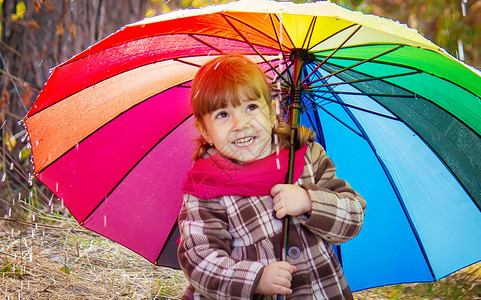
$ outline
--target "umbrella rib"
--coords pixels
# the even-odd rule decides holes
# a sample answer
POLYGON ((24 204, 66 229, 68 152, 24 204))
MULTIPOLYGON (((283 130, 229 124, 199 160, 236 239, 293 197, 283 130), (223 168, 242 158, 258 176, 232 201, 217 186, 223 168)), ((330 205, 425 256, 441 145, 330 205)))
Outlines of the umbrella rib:
POLYGON ((188 34, 188 36, 189 36, 201 43, 218 52, 221 54, 222 54, 226 53, 222 50, 205 41, 198 37, 193 34, 188 34))
POLYGON ((240 32, 232 23, 227 17, 228 16, 223 15, 223 16, 228 23, 251 48, 260 56, 279 77, 286 82, 288 82, 287 81, 278 70, 271 65, 271 64, 257 48, 240 32))
POLYGON ((391 49, 385 51, 376 55, 358 62, 350 66, 346 67, 343 68, 339 70, 324 76, 320 78, 310 82, 308 83, 310 84, 314 83, 333 76, 339 73, 343 72, 347 70, 350 70, 358 66, 371 61, 385 55, 390 53, 403 47, 405 46, 403 45, 397 45, 397 46, 391 49))
MULTIPOLYGON (((379 62, 374 61, 371 63, 380 63, 386 65, 405 68, 405 69, 409 69, 418 71, 419 73, 423 73, 428 75, 433 76, 445 81, 458 87, 473 95, 477 96, 475 93, 463 86, 446 78, 442 77, 439 76, 433 73, 427 72, 419 68, 413 66, 409 66, 397 63, 387 61, 379 62)), ((356 45, 354 46, 344 47, 344 49, 349 48, 358 48, 368 46, 373 46, 371 45, 356 45)), ((336 57, 336 59, 340 59, 340 60, 344 59, 349 60, 355 60, 355 58, 349 57, 336 57)), ((376 46, 380 46, 382 45, 386 46, 389 45, 393 45, 391 44, 376 44, 376 46)), ((430 49, 423 49, 423 50, 436 53, 436 52, 430 49)), ((333 63, 330 64, 343 68, 342 67, 333 63)), ((409 46, 407 45, 398 45, 401 46, 409 46)), ((315 53, 317 52, 315 51, 311 53, 315 53)), ((316 51, 318 52, 323 52, 321 51, 316 51)), ((345 67, 348 68, 352 68, 350 67, 345 67)), ((390 51, 392 50, 387 50, 390 51)))
POLYGON ((336 82, 330 83, 326 83, 319 85, 313 85, 308 87, 309 89, 316 88, 331 86, 340 86, 338 85, 357 83, 370 81, 387 79, 392 78, 407 76, 419 74, 422 72, 420 71, 411 71, 413 72, 409 72, 397 74, 375 77, 371 77, 367 78, 348 81, 336 82))
POLYGON ((321 105, 320 105, 311 97, 312 95, 307 96, 306 94, 306 98, 308 98, 313 105, 320 109, 321 109, 336 120, 337 121, 343 125, 357 135, 362 138, 366 138, 362 135, 363 134, 356 131, 356 130, 337 117, 333 114, 327 110, 321 105))
MULTIPOLYGON (((360 92, 342 91, 338 91, 330 90, 328 91, 324 91, 324 92, 332 94, 352 95, 365 96, 369 96, 376 97, 374 96, 385 97, 404 98, 416 98, 416 96, 415 95, 411 95, 403 94, 405 95, 387 94, 380 94, 376 93, 360 92)), ((305 89, 303 90, 310 92, 314 92, 317 90, 305 89)))
MULTIPOLYGON (((387 115, 364 108, 343 102, 341 102, 337 100, 331 99, 327 97, 321 96, 310 92, 309 94, 315 95, 315 96, 320 98, 329 102, 338 104, 342 106, 351 108, 368 113, 382 117, 387 118, 392 120, 401 121, 398 117, 395 117, 387 115)), ((328 91, 323 91, 326 93, 331 93, 328 91)), ((320 104, 315 103, 318 105, 320 104)))
MULTIPOLYGON (((326 149, 326 145, 325 138, 323 132, 321 123, 319 117, 318 113, 314 113, 315 123, 313 121, 310 114, 308 113, 306 113, 307 116, 311 125, 316 128, 316 132, 319 133, 316 135, 323 148, 326 149)), ((317 111, 317 108, 314 109, 317 111)))
MULTIPOLYGON (((308 78, 314 74, 320 67, 338 51, 342 46, 354 36, 354 34, 358 32, 362 26, 363 25, 359 25, 344 41, 340 44, 327 56, 323 59, 323 61, 318 64, 311 72, 311 73, 302 80, 301 85, 305 85, 304 84, 308 78)), ((349 28, 355 25, 352 25, 347 28, 349 28)))
MULTIPOLYGON (((278 33, 273 19, 272 14, 269 14, 272 26, 274 30, 280 49, 284 62, 284 63, 287 67, 288 63, 287 58, 286 58, 283 47, 282 42, 280 39, 280 35, 278 33)), ((288 76, 291 82, 292 82, 292 75, 289 67, 285 68, 287 69, 288 76)), ((280 29, 282 32, 283 27, 281 21, 280 24, 280 29)), ((289 39, 291 38, 288 35, 289 39)))
POLYGON ((311 20, 310 24, 308 28, 307 33, 304 38, 301 48, 305 49, 309 49, 309 45, 311 41, 315 25, 315 24, 317 20, 317 16, 313 16, 311 20), (307 41, 307 47, 305 47, 306 43, 307 41))
POLYGON ((101 206, 112 193, 121 183, 135 168, 147 155, 149 155, 152 150, 165 138, 176 129, 183 124, 193 116, 194 115, 190 114, 183 120, 168 132, 158 141, 129 169, 124 175, 121 179, 119 179, 116 185, 112 187, 112 188, 106 195, 84 219, 85 220, 79 221, 79 225, 83 226, 85 221, 101 206))
POLYGON ((174 58, 173 60, 184 64, 200 68, 202 65, 197 64, 187 61, 184 60, 180 58, 174 58))
MULTIPOLYGON (((230 19, 234 20, 255 31, 264 36, 268 39, 274 42, 278 43, 279 41, 270 36, 249 24, 230 15, 225 14, 221 13, 221 15, 238 34, 239 32, 239 31, 237 27, 233 25, 231 21, 227 20, 230 19)), ((287 50, 288 49, 290 48, 286 46, 287 50)))
MULTIPOLYGON (((357 128, 361 131, 362 135, 368 144, 379 163, 389 182, 403 210, 405 216, 415 237, 419 247, 427 264, 433 278, 436 278, 430 262, 419 235, 407 210, 403 201, 400 193, 389 170, 385 164, 382 159, 378 154, 374 145, 366 133, 361 125, 350 111, 344 107, 344 109, 349 116, 350 116, 352 121, 356 124, 357 128)), ((338 101, 342 102, 342 99, 339 98, 338 101)))

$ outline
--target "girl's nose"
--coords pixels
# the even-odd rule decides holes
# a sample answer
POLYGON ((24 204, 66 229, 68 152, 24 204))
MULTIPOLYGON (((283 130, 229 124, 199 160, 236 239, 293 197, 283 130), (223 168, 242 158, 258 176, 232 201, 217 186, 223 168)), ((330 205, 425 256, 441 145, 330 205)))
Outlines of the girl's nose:
POLYGON ((233 128, 235 131, 239 131, 249 127, 250 125, 250 121, 248 116, 244 114, 240 114, 235 116, 234 117, 234 124, 233 128))

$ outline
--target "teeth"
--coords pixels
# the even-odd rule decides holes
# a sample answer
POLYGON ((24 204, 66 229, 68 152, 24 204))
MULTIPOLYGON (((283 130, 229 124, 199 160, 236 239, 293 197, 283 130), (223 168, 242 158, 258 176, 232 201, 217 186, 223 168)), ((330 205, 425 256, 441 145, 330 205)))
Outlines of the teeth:
POLYGON ((254 138, 252 137, 245 137, 247 138, 242 138, 237 140, 233 142, 236 146, 246 146, 251 144, 254 140, 254 138))

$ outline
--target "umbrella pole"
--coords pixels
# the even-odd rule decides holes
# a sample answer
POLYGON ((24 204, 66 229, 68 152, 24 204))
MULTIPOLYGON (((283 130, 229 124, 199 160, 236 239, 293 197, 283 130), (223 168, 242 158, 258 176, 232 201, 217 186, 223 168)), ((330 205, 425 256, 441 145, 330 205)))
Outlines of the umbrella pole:
MULTIPOLYGON (((287 121, 291 128, 291 132, 289 154, 289 159, 288 172, 286 178, 286 184, 293 184, 293 173, 294 169, 295 153, 297 149, 297 133, 300 122, 302 110, 301 99, 301 94, 300 77, 303 63, 302 54, 294 51, 292 52, 293 68, 293 77, 288 107, 288 116, 287 121)), ((287 261, 288 241, 288 237, 290 218, 291 217, 287 216, 283 218, 282 245, 281 257, 282 261, 287 261)), ((284 299, 284 295, 277 295, 277 300, 284 299)))

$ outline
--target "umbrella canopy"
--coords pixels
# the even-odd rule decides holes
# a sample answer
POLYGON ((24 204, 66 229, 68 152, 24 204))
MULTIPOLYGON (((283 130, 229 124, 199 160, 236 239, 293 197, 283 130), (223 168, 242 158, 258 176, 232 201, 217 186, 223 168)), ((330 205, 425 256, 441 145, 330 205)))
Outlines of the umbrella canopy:
POLYGON ((207 8, 174 12, 129 25, 56 67, 25 120, 31 142, 35 172, 38 178, 64 202, 74 217, 84 226, 126 246, 158 265, 177 267, 175 252, 178 234, 175 223, 182 202, 181 183, 191 164, 195 133, 189 97, 191 80, 200 66, 217 55, 234 52, 245 55, 258 64, 272 82, 274 97, 284 104, 291 88, 301 98, 303 112, 302 123, 315 129, 319 140, 338 167, 338 176, 345 179, 367 200, 368 208, 363 229, 357 237, 338 248, 338 254, 352 290, 397 283, 436 280, 481 259, 481 90, 481 73, 452 57, 445 51, 406 26, 390 20, 345 9, 328 2, 297 4, 282 2, 246 0, 207 8))

